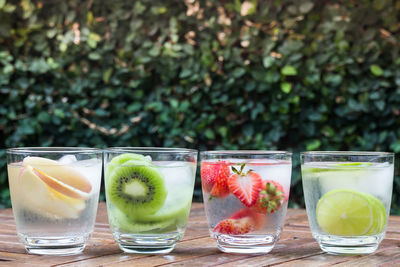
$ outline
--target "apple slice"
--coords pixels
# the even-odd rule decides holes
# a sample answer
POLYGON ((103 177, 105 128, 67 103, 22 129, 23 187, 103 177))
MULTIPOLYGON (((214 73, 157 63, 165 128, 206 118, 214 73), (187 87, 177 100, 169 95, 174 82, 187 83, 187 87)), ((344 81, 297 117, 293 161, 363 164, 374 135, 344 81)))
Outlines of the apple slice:
POLYGON ((19 209, 24 208, 47 217, 56 218, 77 218, 86 205, 84 200, 67 196, 55 190, 37 176, 31 166, 25 166, 20 173, 21 174, 19 178, 12 181, 13 184, 11 193, 11 197, 18 202, 13 202, 19 209))
POLYGON ((52 177, 41 171, 28 165, 30 167, 31 167, 34 174, 41 179, 50 187, 54 190, 69 197, 74 198, 81 199, 85 200, 89 198, 89 194, 85 192, 79 190, 52 177))
POLYGON ((79 172, 72 167, 68 166, 57 161, 44 158, 40 157, 26 157, 23 161, 24 166, 30 165, 29 166, 33 167, 35 173, 44 181, 50 186, 61 193, 65 194, 72 197, 78 196, 79 199, 83 196, 87 197, 84 193, 90 193, 92 189, 92 186, 89 180, 79 172), (80 190, 79 194, 76 193, 80 190), (81 191, 83 194, 80 194, 81 191))

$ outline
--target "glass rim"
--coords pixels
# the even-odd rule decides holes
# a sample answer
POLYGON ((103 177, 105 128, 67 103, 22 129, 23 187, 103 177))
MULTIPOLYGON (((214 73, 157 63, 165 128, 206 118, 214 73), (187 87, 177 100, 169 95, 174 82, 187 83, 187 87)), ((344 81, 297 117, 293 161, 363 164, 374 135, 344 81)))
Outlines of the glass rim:
POLYGON ((305 155, 326 156, 394 156, 395 152, 386 152, 368 151, 305 151, 300 153, 301 156, 305 155))
POLYGON ((38 153, 50 153, 48 154, 64 153, 69 154, 67 153, 82 154, 86 154, 90 153, 99 154, 103 152, 102 149, 98 148, 86 147, 18 147, 14 148, 8 148, 6 149, 6 153, 11 154, 17 154, 38 153))
POLYGON ((109 147, 105 149, 104 148, 104 152, 109 153, 130 152, 143 152, 162 153, 198 153, 198 150, 194 149, 184 148, 175 148, 155 147, 109 147))
POLYGON ((201 151, 200 154, 202 155, 206 154, 215 155, 227 155, 231 154, 246 155, 250 154, 255 155, 292 155, 293 153, 289 151, 269 150, 211 150, 209 151, 201 151))

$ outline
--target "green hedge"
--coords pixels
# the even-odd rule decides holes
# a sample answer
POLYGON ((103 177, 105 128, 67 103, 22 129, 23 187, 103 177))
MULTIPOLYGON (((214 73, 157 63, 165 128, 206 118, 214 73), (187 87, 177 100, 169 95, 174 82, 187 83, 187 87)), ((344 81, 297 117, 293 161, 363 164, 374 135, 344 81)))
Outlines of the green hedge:
MULTIPOLYGON (((400 0, 316 1, 304 0, 282 1, 238 1, 144 0, 126 1, 72 0, 68 1, 32 0, 0 0, 0 140, 2 147, 28 146, 144 146, 187 147, 201 149, 282 149, 294 151, 294 171, 292 181, 291 206, 303 206, 298 152, 306 150, 369 150, 400 152, 400 0)), ((2 205, 9 206, 4 149, 0 153, 0 180, 2 205)), ((393 212, 400 213, 400 176, 396 165, 393 212)), ((198 200, 201 192, 198 182, 195 195, 198 200)))

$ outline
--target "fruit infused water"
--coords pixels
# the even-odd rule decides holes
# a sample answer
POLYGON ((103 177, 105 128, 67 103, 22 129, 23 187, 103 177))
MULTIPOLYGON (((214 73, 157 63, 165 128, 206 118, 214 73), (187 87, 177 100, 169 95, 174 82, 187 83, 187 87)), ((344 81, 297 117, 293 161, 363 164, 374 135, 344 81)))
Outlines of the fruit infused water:
POLYGON ((289 195, 291 175, 291 154, 287 152, 247 151, 212 151, 210 152, 202 152, 201 171, 204 204, 211 236, 216 240, 218 248, 222 251, 233 253, 268 253, 279 239, 285 219, 289 195))
MULTIPOLYGON (((109 157, 109 161, 105 166, 105 178, 108 214, 110 225, 114 237, 123 251, 135 253, 167 253, 173 249, 177 241, 183 237, 190 210, 192 199, 196 166, 195 157, 188 160, 157 160, 159 153, 149 152, 145 149, 128 153, 115 154, 109 157)), ((165 148, 161 153, 172 152, 165 148)), ((124 149, 123 153, 132 151, 124 149)), ((188 153, 195 152, 184 150, 188 153)))
POLYGON ((8 149, 8 174, 12 206, 19 238, 25 245, 28 252, 36 254, 74 254, 82 251, 93 229, 97 210, 102 168, 102 150, 77 148, 72 148, 44 149, 28 149, 24 151, 20 149, 8 149))
POLYGON ((324 251, 336 254, 366 254, 375 251, 385 234, 390 209, 392 190, 394 165, 390 158, 390 154, 367 152, 346 152, 342 155, 339 151, 330 158, 327 154, 334 152, 324 152, 320 155, 311 156, 312 152, 302 154, 303 160, 306 158, 302 165, 302 177, 305 201, 310 227, 313 235, 317 240, 324 251))

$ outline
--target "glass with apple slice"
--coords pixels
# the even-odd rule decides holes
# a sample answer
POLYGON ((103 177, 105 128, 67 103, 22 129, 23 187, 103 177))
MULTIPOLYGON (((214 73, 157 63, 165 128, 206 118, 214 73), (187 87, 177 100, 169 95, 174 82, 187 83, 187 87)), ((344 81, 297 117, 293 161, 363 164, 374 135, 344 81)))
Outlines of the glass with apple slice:
POLYGON ((28 253, 46 255, 68 255, 80 253, 84 249, 86 242, 93 231, 98 203, 102 169, 102 150, 94 148, 56 148, 15 148, 7 149, 8 174, 11 200, 19 239, 23 242, 28 253))
POLYGON ((264 254, 271 251, 279 239, 285 219, 289 194, 292 164, 290 152, 282 151, 205 151, 200 153, 202 186, 204 203, 211 237, 215 239, 218 247, 221 251, 231 253, 249 253, 264 254))

